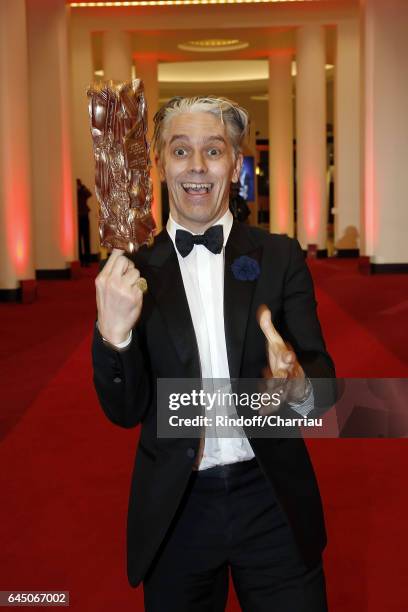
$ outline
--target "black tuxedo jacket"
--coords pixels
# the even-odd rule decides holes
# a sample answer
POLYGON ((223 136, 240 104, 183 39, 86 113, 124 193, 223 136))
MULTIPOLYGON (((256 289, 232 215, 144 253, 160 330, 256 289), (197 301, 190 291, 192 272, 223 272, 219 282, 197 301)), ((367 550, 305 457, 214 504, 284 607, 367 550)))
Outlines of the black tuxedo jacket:
MULTIPOLYGON (((149 289, 145 297, 141 316, 133 331, 132 342, 127 350, 119 353, 105 345, 96 327, 93 342, 94 383, 102 407, 107 417, 115 424, 127 428, 141 424, 141 432, 132 475, 128 514, 127 539, 128 578, 131 586, 137 586, 144 577, 172 521, 186 487, 199 445, 199 439, 157 439, 156 378, 200 378, 200 364, 196 339, 174 245, 164 229, 151 248, 142 248, 132 259, 147 281, 149 289)), ((265 339, 256 321, 256 310, 261 303, 267 304, 273 314, 273 322, 282 336, 291 343, 308 377, 335 377, 333 363, 326 350, 317 316, 312 281, 298 241, 234 222, 225 249, 224 309, 226 343, 231 378, 261 378, 266 362, 265 339), (236 258, 245 255, 258 260, 261 272, 255 281, 236 280, 230 266, 236 258)), ((326 539, 323 515, 318 487, 306 447, 302 439, 278 439, 252 438, 250 443, 262 470, 271 483, 286 514, 305 562, 312 565, 320 558, 326 539)))

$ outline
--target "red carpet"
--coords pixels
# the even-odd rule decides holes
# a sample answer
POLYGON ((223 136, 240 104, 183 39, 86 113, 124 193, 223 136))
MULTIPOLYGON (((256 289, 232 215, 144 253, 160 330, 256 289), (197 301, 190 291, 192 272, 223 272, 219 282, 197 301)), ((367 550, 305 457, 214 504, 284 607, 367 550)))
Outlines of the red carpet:
MULTIPOLYGON (((138 431, 117 429, 104 418, 91 384, 90 335, 95 312, 92 270, 77 281, 39 282, 39 300, 33 305, 1 305, 1 361, 0 484, 1 495, 0 526, 0 590, 70 590, 72 608, 82 612, 143 611, 142 592, 128 587, 125 571, 125 527, 129 478, 138 431)), ((405 526, 408 495, 405 479, 408 457, 405 440, 315 440, 309 443, 323 494, 329 534, 329 545, 325 558, 331 612, 402 612, 406 607, 408 588, 405 578, 408 537, 405 526)), ((316 281, 319 312, 329 349, 335 360, 339 377, 408 377, 408 332, 406 321, 408 306, 408 278, 402 275, 368 277, 359 275, 354 261, 327 261, 313 262, 312 269, 316 281)), ((228 612, 238 612, 239 607, 232 592, 228 612)))

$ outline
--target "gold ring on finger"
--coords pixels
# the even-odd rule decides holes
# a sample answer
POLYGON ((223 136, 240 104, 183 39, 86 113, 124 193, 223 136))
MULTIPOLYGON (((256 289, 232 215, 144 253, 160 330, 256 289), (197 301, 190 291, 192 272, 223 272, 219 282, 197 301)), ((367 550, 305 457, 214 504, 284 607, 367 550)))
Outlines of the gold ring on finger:
POLYGON ((135 283, 142 292, 142 293, 146 293, 148 289, 148 287, 146 279, 142 277, 139 277, 135 283))

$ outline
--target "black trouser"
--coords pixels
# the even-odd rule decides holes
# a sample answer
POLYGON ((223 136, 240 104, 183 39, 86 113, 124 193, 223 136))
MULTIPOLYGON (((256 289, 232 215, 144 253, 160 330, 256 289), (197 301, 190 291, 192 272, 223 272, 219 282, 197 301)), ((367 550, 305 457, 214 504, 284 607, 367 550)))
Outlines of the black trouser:
POLYGON ((321 563, 311 569, 306 567, 301 559, 285 516, 276 500, 272 487, 260 470, 255 458, 252 461, 217 467, 193 473, 181 505, 170 530, 144 582, 145 612, 224 612, 227 597, 229 569, 243 612, 327 612, 324 575, 321 563))

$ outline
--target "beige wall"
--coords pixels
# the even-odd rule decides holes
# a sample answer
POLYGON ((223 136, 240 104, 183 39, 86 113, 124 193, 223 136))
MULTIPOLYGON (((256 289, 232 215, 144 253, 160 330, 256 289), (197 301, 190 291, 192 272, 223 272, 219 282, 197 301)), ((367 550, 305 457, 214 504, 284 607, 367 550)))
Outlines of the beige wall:
POLYGON ((334 218, 335 244, 336 248, 351 249, 359 248, 361 231, 360 222, 361 188, 360 174, 361 170, 361 136, 362 132, 360 117, 360 40, 358 23, 354 19, 337 24, 337 47, 335 71, 335 98, 334 102, 335 114, 334 120, 335 138, 335 214, 334 218))
POLYGON ((89 215, 91 234, 91 253, 99 253, 98 210, 98 204, 94 192, 94 161, 90 131, 86 91, 93 79, 93 66, 91 32, 87 27, 82 27, 82 21, 79 15, 71 14, 70 25, 71 109, 71 128, 73 159, 72 157, 74 178, 80 178, 85 185, 94 193, 88 202, 91 210, 89 215))
POLYGON ((364 194, 363 225, 365 230, 363 240, 365 254, 370 255, 373 264, 408 263, 408 242, 406 237, 408 224, 408 207, 407 203, 408 185, 407 157, 408 145, 408 123, 407 119, 408 99, 408 3, 404 0, 365 0, 363 4, 364 18, 363 22, 364 32, 363 67, 364 81, 363 116, 365 134, 364 149, 364 194))
POLYGON ((71 163, 70 125, 69 121, 70 99, 68 59, 66 6, 64 0, 43 0, 40 4, 35 0, 27 0, 29 68, 30 92, 30 120, 32 183, 32 192, 34 213, 35 259, 36 269, 63 269, 77 257, 76 220, 76 211, 71 163))
POLYGON ((31 180, 28 99, 29 101, 28 84, 25 0, 3 0, 0 4, 0 187, 0 289, 17 289, 20 279, 29 279, 34 277, 30 184, 31 180))

